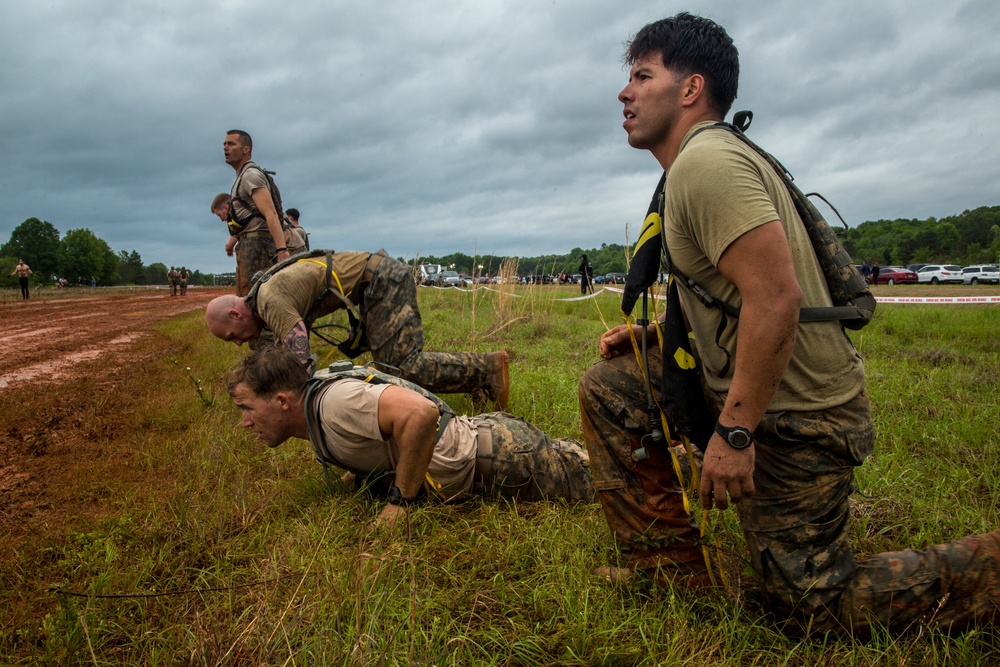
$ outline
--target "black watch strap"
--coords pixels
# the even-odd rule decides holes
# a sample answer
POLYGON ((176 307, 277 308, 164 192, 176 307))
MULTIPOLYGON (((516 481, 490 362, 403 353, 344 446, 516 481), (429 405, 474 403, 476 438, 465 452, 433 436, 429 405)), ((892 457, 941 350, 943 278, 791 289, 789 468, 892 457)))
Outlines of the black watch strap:
POLYGON ((414 497, 410 498, 403 497, 399 488, 394 483, 389 491, 387 499, 388 504, 405 507, 416 503, 418 498, 414 497))
POLYGON ((739 450, 745 449, 752 444, 754 439, 753 432, 741 426, 737 426, 727 427, 716 421, 715 432, 721 436, 732 448, 739 450))

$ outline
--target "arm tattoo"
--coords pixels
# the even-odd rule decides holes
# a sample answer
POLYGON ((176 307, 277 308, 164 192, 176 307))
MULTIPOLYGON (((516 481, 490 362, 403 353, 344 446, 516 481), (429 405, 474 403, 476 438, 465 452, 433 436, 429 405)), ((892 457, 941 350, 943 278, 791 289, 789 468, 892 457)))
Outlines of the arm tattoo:
POLYGON ((309 334, 304 322, 300 320, 293 328, 291 332, 285 337, 283 344, 297 356, 303 365, 308 367, 311 361, 310 357, 309 334))

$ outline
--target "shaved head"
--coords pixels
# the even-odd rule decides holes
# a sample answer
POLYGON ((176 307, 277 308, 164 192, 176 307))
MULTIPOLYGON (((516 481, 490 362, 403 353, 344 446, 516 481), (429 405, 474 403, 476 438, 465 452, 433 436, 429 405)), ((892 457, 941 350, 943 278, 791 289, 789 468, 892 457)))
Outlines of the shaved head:
POLYGON ((206 309, 206 326, 213 335, 221 339, 239 345, 258 337, 262 329, 254 317, 252 312, 243 299, 234 295, 223 295, 210 301, 206 309))

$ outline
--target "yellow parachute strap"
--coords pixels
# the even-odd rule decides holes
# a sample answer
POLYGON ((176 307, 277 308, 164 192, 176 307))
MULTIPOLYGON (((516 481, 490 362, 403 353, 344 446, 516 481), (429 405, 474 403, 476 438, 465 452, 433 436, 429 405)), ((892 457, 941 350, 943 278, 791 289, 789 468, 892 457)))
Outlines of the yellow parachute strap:
MULTIPOLYGON (((429 496, 434 495, 440 498, 444 498, 442 491, 443 486, 431 475, 429 471, 425 471, 425 475, 424 486, 429 496)), ((437 422, 437 427, 440 428, 440 416, 437 422)))
MULTIPOLYGON (((339 292, 345 296, 350 296, 350 294, 344 291, 342 284, 336 271, 331 270, 331 274, 336 282, 339 292)), ((326 262, 313 258, 304 258, 306 259, 299 260, 295 263, 306 262, 311 262, 326 268, 326 262)))
MULTIPOLYGON (((681 435, 683 445, 690 465, 692 479, 686 483, 676 455, 673 450, 668 448, 674 470, 681 487, 683 507, 688 516, 694 516, 689 494, 700 487, 700 475, 689 439, 685 436, 681 435)), ((710 520, 709 512, 702 510, 698 519, 702 554, 713 585, 718 586, 706 537, 710 535, 715 548, 717 561, 721 564, 721 543, 717 534, 710 530, 709 524, 710 520)), ((630 337, 635 355, 644 380, 646 379, 647 370, 642 362, 641 347, 634 330, 629 326, 630 337)), ((661 406, 657 403, 663 429, 665 434, 669 434, 669 423, 661 406)), ((663 333, 660 326, 656 326, 657 343, 662 354, 663 348, 663 333)), ((729 583, 724 571, 719 567, 719 575, 723 586, 728 587, 729 583)), ((632 317, 622 314, 626 324, 632 325, 632 317)), ((654 322, 656 321, 654 299, 654 322)))
POLYGON ((442 486, 429 472, 425 472, 424 486, 430 496, 432 494, 443 498, 442 486))
MULTIPOLYGON (((685 481, 675 454, 669 448, 674 470, 680 484, 682 495, 682 501, 685 512, 689 516, 693 515, 688 486, 685 481)), ((648 371, 642 362, 641 347, 634 330, 631 326, 632 318, 625 315, 625 322, 629 325, 630 338, 637 361, 644 380, 647 381, 648 371)), ((657 409, 660 413, 662 425, 665 433, 669 433, 668 423, 661 407, 657 403, 657 409)), ((659 326, 656 326, 657 336, 657 343, 662 351, 662 333, 659 326)), ((692 462, 692 474, 697 476, 697 471, 692 462)), ((704 531, 704 525, 701 530, 704 531)))

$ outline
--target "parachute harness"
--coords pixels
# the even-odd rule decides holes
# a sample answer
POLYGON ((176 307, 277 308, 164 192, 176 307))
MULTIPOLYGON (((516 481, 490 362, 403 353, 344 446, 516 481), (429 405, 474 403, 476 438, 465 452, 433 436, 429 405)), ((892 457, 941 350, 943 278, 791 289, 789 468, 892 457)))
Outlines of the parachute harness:
MULTIPOLYGON (((651 424, 650 434, 643 437, 643 441, 649 439, 651 446, 664 446, 664 432, 670 434, 669 424, 664 412, 652 393, 651 380, 648 370, 647 335, 649 321, 647 318, 648 288, 642 291, 643 318, 638 320, 622 312, 622 316, 628 328, 633 350, 645 383, 651 424), (632 324, 638 324, 643 326, 641 340, 637 338, 632 324)), ((691 472, 691 480, 685 480, 678 457, 672 447, 667 447, 675 474, 680 483, 684 511, 691 517, 693 512, 690 496, 700 485, 700 475, 690 440, 685 434, 677 432, 676 436, 683 447, 689 463, 691 472)), ((706 567, 713 585, 719 585, 716 578, 706 537, 710 535, 715 547, 717 560, 721 561, 721 544, 717 535, 710 531, 708 512, 702 511, 699 520, 699 531, 701 539, 701 550, 706 567)), ((664 346, 663 334, 658 322, 656 307, 656 299, 653 298, 653 322, 656 322, 657 343, 662 355, 664 346)), ((633 458, 638 462, 648 457, 644 447, 633 452, 633 458)), ((719 574, 723 585, 728 587, 729 583, 724 572, 720 567, 719 574)), ((675 279, 672 273, 669 277, 670 283, 675 279)))

